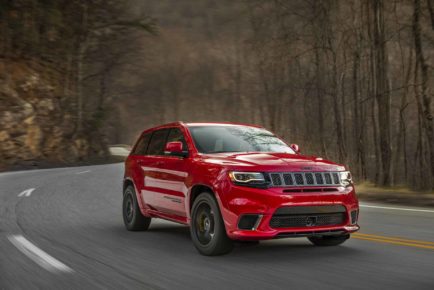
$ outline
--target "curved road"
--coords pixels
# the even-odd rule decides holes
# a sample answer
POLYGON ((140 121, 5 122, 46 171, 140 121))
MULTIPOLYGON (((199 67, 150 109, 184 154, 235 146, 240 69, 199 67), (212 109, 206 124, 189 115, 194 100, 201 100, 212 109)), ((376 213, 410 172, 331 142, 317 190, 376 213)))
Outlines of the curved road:
POLYGON ((122 164, 107 165, 15 172, 0 174, 0 289, 239 289, 336 289, 340 288, 361 289, 434 289, 434 209, 405 208, 388 205, 364 204, 361 210, 361 232, 339 247, 323 248, 314 247, 305 238, 266 241, 256 245, 238 245, 230 255, 216 257, 205 257, 198 254, 190 240, 188 227, 160 220, 153 220, 149 232, 129 232, 124 229, 121 216, 121 196, 122 164))

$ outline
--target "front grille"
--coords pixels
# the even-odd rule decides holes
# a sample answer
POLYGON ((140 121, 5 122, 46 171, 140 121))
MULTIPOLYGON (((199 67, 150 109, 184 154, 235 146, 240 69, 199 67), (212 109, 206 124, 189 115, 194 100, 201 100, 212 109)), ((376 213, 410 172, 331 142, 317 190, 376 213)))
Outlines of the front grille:
POLYGON ((326 226, 339 225, 344 223, 346 219, 346 210, 344 206, 340 205, 331 205, 327 206, 305 206, 283 207, 276 210, 270 221, 270 227, 275 228, 307 227, 320 226, 326 226))
POLYGON ((285 186, 336 186, 341 184, 340 176, 338 172, 284 172, 282 173, 271 173, 270 178, 272 186, 276 186, 280 187, 285 186))

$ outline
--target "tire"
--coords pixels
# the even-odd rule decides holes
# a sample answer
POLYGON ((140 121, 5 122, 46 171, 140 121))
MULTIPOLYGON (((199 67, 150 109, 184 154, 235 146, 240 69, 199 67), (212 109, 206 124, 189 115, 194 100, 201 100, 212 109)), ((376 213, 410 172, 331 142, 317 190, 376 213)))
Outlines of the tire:
POLYGON ((191 221, 190 232, 193 243, 201 255, 210 256, 222 255, 230 252, 233 248, 233 241, 228 238, 218 204, 213 195, 207 192, 203 192, 194 201, 191 213, 191 221))
POLYGON ((345 242, 351 236, 348 234, 345 235, 335 236, 310 237, 308 237, 309 241, 313 243, 314 245, 319 246, 336 246, 341 244, 345 242))
POLYGON ((136 194, 133 186, 129 185, 124 191, 123 197, 122 210, 124 223, 127 230, 132 231, 144 231, 148 229, 151 222, 151 218, 143 215, 140 210, 137 200, 136 194))

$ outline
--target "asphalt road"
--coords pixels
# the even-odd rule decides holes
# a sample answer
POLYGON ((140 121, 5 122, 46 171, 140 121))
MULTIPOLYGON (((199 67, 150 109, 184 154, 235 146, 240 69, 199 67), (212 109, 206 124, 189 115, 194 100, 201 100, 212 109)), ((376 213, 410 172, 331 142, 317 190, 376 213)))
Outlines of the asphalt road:
POLYGON ((123 164, 106 165, 5 173, 0 174, 0 289, 226 289, 434 289, 434 209, 405 208, 389 205, 365 204, 361 209, 361 234, 355 235, 342 246, 323 248, 313 246, 304 238, 265 241, 257 245, 238 245, 230 255, 215 257, 205 257, 198 254, 190 240, 188 227, 160 220, 153 220, 149 232, 129 232, 124 229, 121 214, 121 185, 123 164))

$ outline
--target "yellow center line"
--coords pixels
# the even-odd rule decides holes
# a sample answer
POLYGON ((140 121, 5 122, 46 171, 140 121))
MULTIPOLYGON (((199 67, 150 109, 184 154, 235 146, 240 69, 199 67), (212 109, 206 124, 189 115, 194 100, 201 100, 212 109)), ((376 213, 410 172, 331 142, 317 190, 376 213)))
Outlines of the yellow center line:
POLYGON ((387 237, 376 235, 365 234, 359 233, 354 233, 356 234, 352 234, 352 238, 363 240, 372 241, 397 245, 413 247, 427 249, 434 250, 434 243, 432 242, 404 239, 393 237, 387 237))
POLYGON ((412 243, 419 244, 429 245, 433 245, 434 247, 434 242, 426 241, 414 240, 401 238, 395 237, 390 237, 377 235, 360 233, 355 233, 351 236, 356 237, 360 237, 371 238, 388 240, 395 241, 412 243))

